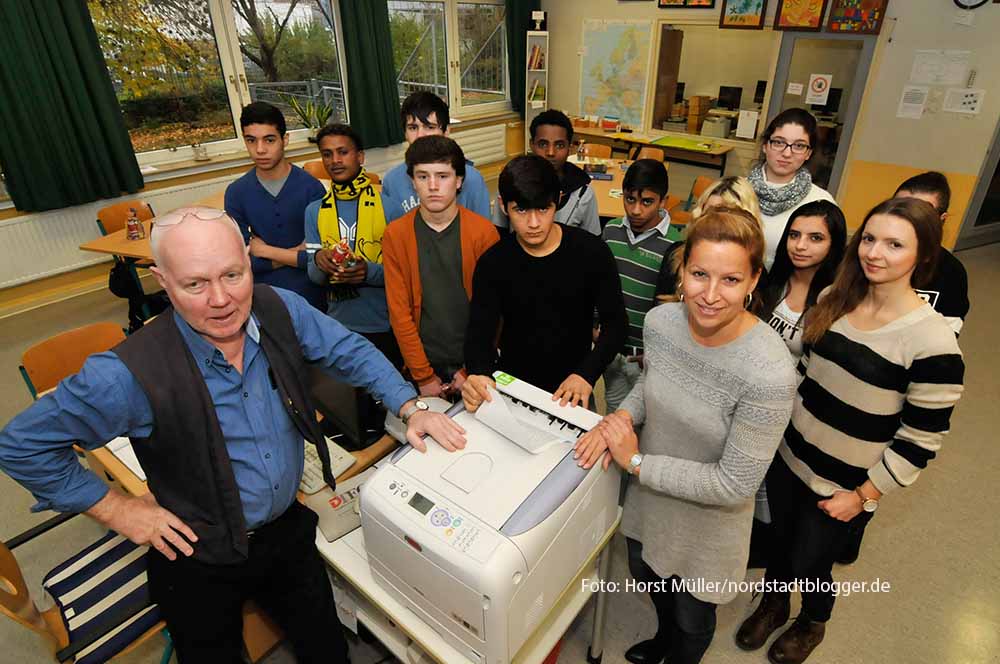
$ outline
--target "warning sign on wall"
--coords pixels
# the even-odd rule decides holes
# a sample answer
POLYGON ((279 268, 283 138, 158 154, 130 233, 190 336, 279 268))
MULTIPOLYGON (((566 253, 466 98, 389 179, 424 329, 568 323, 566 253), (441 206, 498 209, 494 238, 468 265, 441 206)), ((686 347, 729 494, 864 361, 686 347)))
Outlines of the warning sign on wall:
POLYGON ((806 104, 825 105, 827 102, 830 88, 832 84, 832 74, 811 74, 805 101, 806 104))

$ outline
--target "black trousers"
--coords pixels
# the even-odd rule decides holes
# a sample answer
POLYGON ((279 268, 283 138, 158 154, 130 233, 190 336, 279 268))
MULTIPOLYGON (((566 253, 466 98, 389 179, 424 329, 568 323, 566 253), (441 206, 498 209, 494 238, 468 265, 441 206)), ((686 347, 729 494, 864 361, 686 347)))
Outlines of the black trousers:
POLYGON ((331 585, 323 562, 315 546, 317 515, 296 501, 283 515, 255 531, 250 537, 249 559, 243 563, 231 565, 211 565, 180 556, 171 562, 153 548, 147 553, 148 576, 152 598, 159 604, 177 651, 180 664, 242 664, 242 604, 251 598, 282 628, 300 664, 325 663, 342 664, 348 661, 348 649, 336 611, 331 585))
MULTIPOLYGON (((765 580, 778 582, 809 581, 818 585, 832 582, 832 566, 850 539, 852 531, 871 518, 871 513, 862 512, 850 522, 840 521, 829 516, 817 506, 817 502, 826 498, 815 493, 795 475, 779 454, 774 460, 765 478, 772 521, 772 545, 765 580)), ((810 621, 826 622, 830 618, 835 600, 834 592, 829 589, 802 593, 802 612, 810 621)))
POLYGON ((662 579, 642 558, 643 543, 627 537, 628 562, 631 574, 638 582, 649 583, 660 581, 665 583, 665 589, 659 593, 650 590, 649 594, 657 614, 658 628, 655 638, 661 645, 668 664, 698 664, 712 642, 716 626, 716 604, 700 600, 682 589, 673 590, 671 582, 680 578, 662 579))

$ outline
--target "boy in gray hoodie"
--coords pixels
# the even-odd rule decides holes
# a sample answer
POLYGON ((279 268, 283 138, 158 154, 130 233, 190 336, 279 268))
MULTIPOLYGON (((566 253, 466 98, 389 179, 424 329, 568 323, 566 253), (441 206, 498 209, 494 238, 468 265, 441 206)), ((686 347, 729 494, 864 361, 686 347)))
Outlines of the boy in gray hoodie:
MULTIPOLYGON (((573 137, 573 127, 568 117, 560 111, 551 109, 537 115, 530 124, 531 148, 534 154, 547 160, 553 165, 559 177, 561 193, 554 221, 567 226, 578 227, 600 237, 601 229, 597 203, 593 189, 590 185, 590 177, 578 166, 567 162, 573 137)), ((493 223, 501 228, 509 228, 509 221, 501 205, 494 205, 493 223)))

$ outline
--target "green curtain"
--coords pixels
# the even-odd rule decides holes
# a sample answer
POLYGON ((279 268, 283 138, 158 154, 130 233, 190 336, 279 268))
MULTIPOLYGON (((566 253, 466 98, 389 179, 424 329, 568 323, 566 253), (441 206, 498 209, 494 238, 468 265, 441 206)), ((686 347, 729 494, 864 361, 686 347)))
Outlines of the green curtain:
POLYGON ((340 9, 348 83, 348 96, 351 124, 359 133, 367 148, 379 147, 401 143, 404 139, 399 113, 399 103, 392 49, 387 0, 340 0, 340 9))
POLYGON ((76 205, 139 190, 143 182, 85 0, 0 0, 0 158, 11 197, 18 210, 39 211, 76 205))
POLYGON ((524 115, 525 93, 526 44, 526 32, 534 26, 531 20, 531 12, 540 9, 540 0, 505 0, 506 10, 507 46, 511 104, 514 111, 524 115))

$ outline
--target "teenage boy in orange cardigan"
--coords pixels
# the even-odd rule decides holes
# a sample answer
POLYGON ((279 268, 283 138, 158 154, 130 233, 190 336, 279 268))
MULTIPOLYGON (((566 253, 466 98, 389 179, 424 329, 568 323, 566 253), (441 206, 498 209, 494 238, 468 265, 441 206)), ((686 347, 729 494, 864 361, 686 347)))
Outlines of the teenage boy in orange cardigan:
POLYGON ((500 238, 491 221, 459 205, 457 199, 465 175, 466 163, 462 150, 452 139, 442 136, 426 136, 413 141, 405 155, 406 169, 420 201, 418 207, 386 227, 382 242, 384 273, 390 322, 411 378, 417 385, 421 396, 445 397, 459 392, 466 376, 464 368, 464 340, 472 294, 472 279, 478 258, 500 238))

